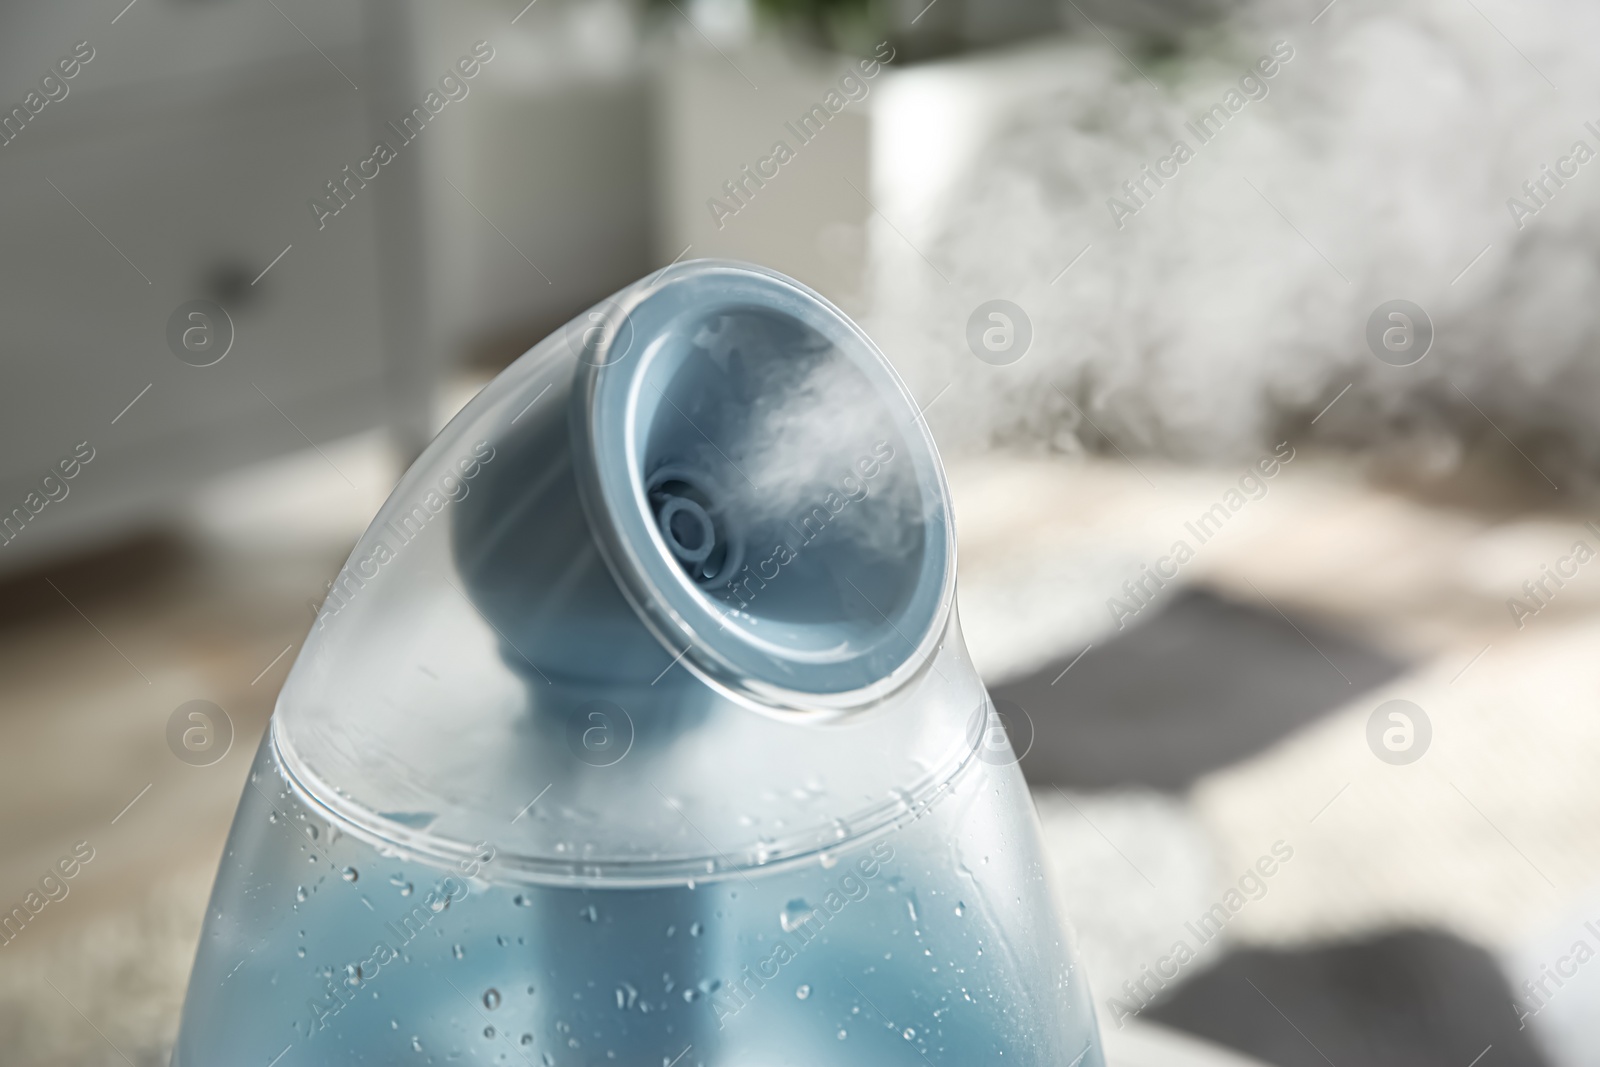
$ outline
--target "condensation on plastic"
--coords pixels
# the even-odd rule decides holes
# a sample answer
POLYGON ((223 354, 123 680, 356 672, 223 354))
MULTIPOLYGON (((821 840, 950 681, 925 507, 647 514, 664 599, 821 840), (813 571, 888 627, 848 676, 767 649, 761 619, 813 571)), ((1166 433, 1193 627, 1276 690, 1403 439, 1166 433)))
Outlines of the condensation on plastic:
POLYGON ((943 473, 916 407, 875 347, 843 314, 803 286, 761 268, 697 261, 627 288, 530 351, 467 405, 407 473, 343 568, 288 679, 244 790, 207 913, 173 1059, 174 1067, 519 1061, 569 1067, 598 1063, 917 1065, 928 1063, 1103 1067, 1089 992, 1049 893, 1030 794, 961 641, 954 608, 954 537, 943 473))

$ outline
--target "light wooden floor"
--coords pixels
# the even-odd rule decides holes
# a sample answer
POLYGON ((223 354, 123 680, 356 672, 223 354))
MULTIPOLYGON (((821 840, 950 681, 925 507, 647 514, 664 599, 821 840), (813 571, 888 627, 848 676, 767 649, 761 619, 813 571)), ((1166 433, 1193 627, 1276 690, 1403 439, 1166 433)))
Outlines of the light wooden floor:
MULTIPOLYGON (((1364 744, 1370 693, 1242 764, 1209 775, 1185 798, 1094 796, 1082 812, 1047 798, 1040 803, 1065 898, 1082 933, 1091 977, 1114 989, 1177 914, 1214 895, 1278 838, 1295 842, 1296 860, 1228 931, 1239 942, 1292 943, 1420 919, 1444 924, 1514 960, 1572 917, 1600 878, 1600 788, 1591 771, 1600 761, 1600 656, 1600 563, 1586 570, 1520 632, 1504 602, 1583 535, 1577 515, 1540 512, 1492 479, 1456 500, 1379 489, 1349 465, 1303 454, 1184 569, 1183 579, 1336 621, 1421 665, 1384 692, 1422 704, 1436 726, 1433 750, 1409 768, 1380 763, 1364 744), (1134 857, 1161 891, 1129 870, 1110 842, 1134 857)), ((213 872, 249 760, 311 617, 306 603, 335 570, 397 471, 371 438, 291 458, 206 491, 176 539, 153 539, 7 581, 0 599, 0 903, 9 909, 78 840, 96 850, 65 899, 51 904, 0 956, 0 1059, 10 1065, 165 1064, 213 872), (163 732, 173 708, 195 698, 220 703, 235 723, 233 750, 213 767, 189 767, 168 753, 163 732)), ((975 656, 992 681, 1017 675, 1110 632, 1106 600, 1138 565, 1163 555, 1186 521, 1215 501, 1238 474, 1111 460, 989 459, 952 468, 962 554, 962 618, 975 656)))

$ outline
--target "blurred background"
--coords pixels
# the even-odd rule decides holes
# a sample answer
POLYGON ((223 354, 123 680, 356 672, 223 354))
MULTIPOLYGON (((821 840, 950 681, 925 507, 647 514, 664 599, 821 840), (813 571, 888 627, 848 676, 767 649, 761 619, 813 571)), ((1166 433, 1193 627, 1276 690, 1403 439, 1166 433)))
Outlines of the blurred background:
POLYGON ((1113 1063, 1591 1065, 1600 1032, 1600 736, 1600 429, 1600 164, 1600 11, 1580 0, 262 0, 62 0, 0 8, 0 813, 0 913, 26 904, 30 921, 0 937, 0 1042, 7 1065, 166 1064, 213 874, 251 756, 328 582, 410 458, 488 378, 549 332, 624 284, 686 258, 747 258, 806 281, 863 322, 905 377, 945 453, 957 507, 963 625, 1036 794, 1060 899, 1078 933, 1113 1063), (223 709, 204 760, 178 742, 192 700, 223 709), (77 857, 67 894, 35 892, 66 857, 77 857))

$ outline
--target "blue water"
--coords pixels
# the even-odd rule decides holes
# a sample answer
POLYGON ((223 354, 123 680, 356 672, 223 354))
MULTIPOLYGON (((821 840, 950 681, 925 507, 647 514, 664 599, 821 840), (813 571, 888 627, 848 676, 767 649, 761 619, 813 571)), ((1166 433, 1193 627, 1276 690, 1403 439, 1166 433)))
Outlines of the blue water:
POLYGON ((498 884, 387 855, 311 813, 287 790, 264 744, 230 837, 199 949, 174 1065, 184 1067, 349 1064, 532 1064, 541 1067, 780 1067, 1004 1064, 1100 1067, 1087 988, 1073 965, 1037 864, 1037 839, 1020 774, 974 762, 949 796, 922 819, 870 841, 848 844, 824 862, 689 885, 606 889, 498 884))

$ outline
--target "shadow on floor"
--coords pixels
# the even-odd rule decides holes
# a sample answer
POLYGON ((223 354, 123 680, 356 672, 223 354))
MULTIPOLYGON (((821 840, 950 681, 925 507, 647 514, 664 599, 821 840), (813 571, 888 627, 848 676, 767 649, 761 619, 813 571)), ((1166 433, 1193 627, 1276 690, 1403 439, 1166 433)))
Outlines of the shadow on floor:
MULTIPOLYGON (((1181 792, 1203 774, 1246 758, 1359 695, 1398 676, 1405 664, 1310 619, 1287 620, 1263 602, 1259 608, 1234 602, 1207 591, 1191 590, 1179 595, 1155 617, 1090 648, 1074 663, 1080 649, 1032 676, 991 690, 1003 717, 1008 717, 1007 701, 1023 709, 1035 735, 1020 765, 1032 783, 1088 790, 1138 786, 1181 792)), ((1020 750, 1029 744, 1012 729, 1013 746, 1020 750)))
POLYGON ((6 606, 0 614, 0 639, 9 631, 27 632, 41 617, 74 610, 72 606, 148 598, 171 587, 186 570, 193 570, 193 549, 178 535, 167 530, 149 529, 80 552, 38 562, 0 575, 0 603, 6 606))
POLYGON ((1383 1067, 1542 1067, 1546 1063, 1527 1032, 1520 1029, 1510 990, 1487 951, 1443 932, 1403 929, 1367 940, 1297 951, 1244 950, 1230 953, 1216 966, 1184 983, 1142 1015, 1283 1067, 1325 1067, 1329 1064, 1383 1067))

